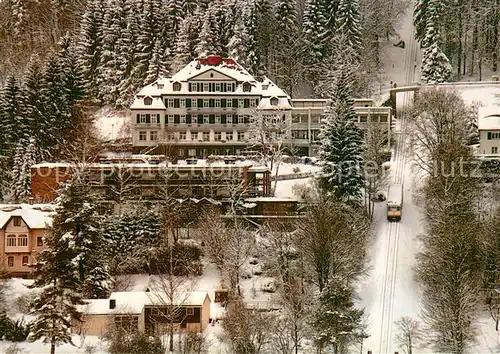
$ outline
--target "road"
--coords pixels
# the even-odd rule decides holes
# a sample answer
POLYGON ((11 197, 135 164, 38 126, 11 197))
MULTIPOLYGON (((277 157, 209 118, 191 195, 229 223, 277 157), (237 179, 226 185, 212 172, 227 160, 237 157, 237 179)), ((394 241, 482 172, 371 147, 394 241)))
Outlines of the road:
MULTIPOLYGON (((375 217, 375 239, 369 253, 372 257, 370 273, 365 284, 360 288, 361 300, 368 315, 369 332, 370 336, 362 346, 374 354, 402 352, 395 341, 396 327, 394 322, 403 316, 418 317, 420 309, 418 287, 412 277, 416 253, 419 247, 418 236, 422 229, 421 220, 421 208, 414 202, 415 186, 419 184, 414 178, 412 171, 412 153, 407 130, 408 117, 401 113, 412 104, 413 93, 402 93, 397 96, 398 115, 393 135, 394 143, 394 151, 391 163, 391 174, 389 183, 404 184, 404 204, 402 221, 389 223, 386 219, 385 206, 382 202, 377 207, 375 217)), ((420 52, 418 44, 414 39, 414 31, 412 23, 412 9, 408 9, 401 32, 401 37, 406 43, 403 56, 399 48, 389 49, 386 53, 394 52, 394 57, 399 56, 393 63, 395 72, 388 73, 387 77, 400 86, 408 85, 418 80, 420 59, 420 52)))

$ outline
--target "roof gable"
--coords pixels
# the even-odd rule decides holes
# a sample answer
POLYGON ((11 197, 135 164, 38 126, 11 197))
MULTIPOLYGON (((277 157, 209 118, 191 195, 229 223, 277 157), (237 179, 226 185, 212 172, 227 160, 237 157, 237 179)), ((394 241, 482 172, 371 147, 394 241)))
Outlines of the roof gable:
POLYGON ((236 78, 230 76, 222 73, 217 70, 218 69, 213 68, 209 68, 205 71, 200 73, 189 78, 188 77, 188 82, 191 81, 215 81, 213 80, 222 81, 236 81, 236 78))

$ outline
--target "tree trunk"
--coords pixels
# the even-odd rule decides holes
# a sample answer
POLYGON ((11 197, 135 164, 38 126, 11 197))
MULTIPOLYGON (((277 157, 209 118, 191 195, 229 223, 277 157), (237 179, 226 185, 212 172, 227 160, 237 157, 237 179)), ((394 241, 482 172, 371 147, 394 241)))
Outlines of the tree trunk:
POLYGON ((55 341, 53 340, 51 341, 50 350, 50 354, 55 354, 55 350, 56 346, 55 345, 55 341))
POLYGON ((458 33, 458 52, 457 75, 457 79, 460 79, 461 75, 462 57, 462 35, 463 37, 462 28, 462 15, 460 10, 459 8, 458 15, 458 28, 459 26, 458 33))

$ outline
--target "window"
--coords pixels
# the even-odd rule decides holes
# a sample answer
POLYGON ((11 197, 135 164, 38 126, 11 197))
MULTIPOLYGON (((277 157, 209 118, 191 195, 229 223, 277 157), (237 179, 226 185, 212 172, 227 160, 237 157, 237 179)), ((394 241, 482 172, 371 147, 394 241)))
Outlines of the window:
POLYGON ((158 139, 158 135, 157 131, 151 131, 150 134, 150 140, 153 141, 157 141, 158 139))
POLYGON ((209 124, 209 115, 203 115, 203 124, 209 124))
POLYGON ((238 117, 238 124, 244 124, 245 122, 245 117, 244 115, 240 115, 236 117, 238 117))
POLYGON ((197 115, 193 115, 192 114, 191 119, 192 124, 197 124, 198 122, 198 117, 197 115))
POLYGON ((193 108, 197 108, 197 99, 192 99, 191 102, 191 107, 193 108))
POLYGON ((146 123, 146 114, 140 114, 140 118, 139 123, 146 123))
POLYGON ((228 108, 232 108, 232 99, 227 99, 226 102, 226 107, 228 108))
POLYGON ((244 108, 244 99, 239 99, 238 102, 238 108, 244 108))
POLYGON ((226 132, 226 140, 228 141, 232 141, 233 139, 233 133, 231 132, 226 132))
POLYGON ((492 154, 498 154, 498 147, 492 147, 492 154))
POLYGON ((197 156, 196 155, 196 149, 189 149, 188 152, 188 156, 193 157, 197 156))
POLYGON ((210 137, 209 132, 203 132, 203 141, 209 141, 210 139, 210 137))
POLYGON ((151 114, 150 119, 150 123, 153 124, 157 124, 158 118, 157 120, 157 115, 155 114, 151 114))
POLYGON ((173 85, 173 91, 181 91, 181 84, 177 82, 176 81, 173 85))
POLYGON ((28 256, 23 256, 22 259, 22 264, 23 266, 27 266, 29 262, 29 260, 28 256))
POLYGON ((147 105, 152 105, 152 98, 150 97, 145 97, 144 100, 144 104, 147 105))
POLYGON ((20 247, 27 247, 28 245, 28 239, 27 235, 18 235, 17 246, 20 247))
POLYGON ((186 132, 180 132, 179 135, 179 140, 186 140, 186 132))
POLYGON ((227 86, 227 92, 234 92, 234 83, 228 83, 227 86))
POLYGON ((180 124, 186 124, 186 115, 180 115, 180 124))
POLYGON ((174 106, 174 99, 168 99, 168 108, 173 108, 174 106))
POLYGON ((180 108, 185 108, 186 106, 186 100, 184 99, 180 99, 180 108))
POLYGON ((221 124, 221 115, 215 115, 215 124, 221 124))
POLYGON ((384 123, 388 121, 388 116, 386 115, 383 115, 379 116, 379 121, 380 123, 384 123))
POLYGON ((247 82, 246 81, 243 85, 243 92, 251 92, 251 84, 250 84, 247 82))
POLYGON ((194 308, 189 307, 187 308, 186 309, 186 315, 190 316, 194 315, 194 308))
POLYGON ((245 140, 245 133, 243 132, 238 132, 237 135, 238 140, 237 138, 237 140, 241 141, 245 140))
POLYGON ((496 133, 488 132, 487 135, 488 140, 499 140, 500 138, 500 133, 496 133))
POLYGON ((7 238, 7 247, 15 247, 16 245, 16 236, 14 235, 8 235, 7 238))
POLYGON ((228 124, 232 124, 233 122, 233 116, 234 115, 230 114, 226 116, 226 123, 228 124))
POLYGON ((42 247, 43 245, 43 237, 39 237, 41 236, 37 237, 37 247, 42 247))
POLYGON ((15 217, 14 216, 13 221, 14 226, 19 227, 21 226, 21 217, 15 217))
POLYGON ((168 133, 167 138, 168 136, 168 140, 175 140, 175 136, 174 133, 168 133))
POLYGON ((215 106, 216 108, 220 108, 221 106, 221 99, 215 99, 215 106))
POLYGON ((252 108, 256 107, 257 104, 257 100, 251 99, 250 102, 250 107, 252 107, 252 108))
POLYGON ((193 92, 197 92, 198 91, 197 88, 197 84, 195 83, 190 83, 189 86, 189 91, 193 92))
POLYGON ((168 124, 174 124, 174 115, 168 115, 168 124))
POLYGON ((209 99, 203 99, 203 106, 204 108, 208 108, 209 106, 209 99))
POLYGON ((7 260, 8 260, 8 265, 9 267, 13 267, 14 265, 14 258, 13 256, 9 256, 7 260))
POLYGON ((215 90, 216 92, 220 92, 221 90, 221 85, 220 83, 216 83, 215 86, 215 90))
POLYGON ((221 141, 222 139, 222 133, 220 132, 215 132, 214 135, 215 141, 221 141))
POLYGON ((180 108, 180 100, 178 99, 174 99, 174 108, 180 108))
POLYGON ((139 140, 141 141, 145 141, 147 140, 146 135, 147 137, 146 132, 142 131, 140 132, 139 133, 139 140))
POLYGON ((203 92, 209 92, 209 85, 208 83, 204 83, 203 86, 203 92))
POLYGON ((274 106, 277 106, 278 104, 278 98, 274 97, 273 96, 270 100, 270 104, 274 106))
POLYGON ((363 116, 359 116, 359 122, 364 123, 368 122, 367 121, 367 116, 361 115, 363 116))

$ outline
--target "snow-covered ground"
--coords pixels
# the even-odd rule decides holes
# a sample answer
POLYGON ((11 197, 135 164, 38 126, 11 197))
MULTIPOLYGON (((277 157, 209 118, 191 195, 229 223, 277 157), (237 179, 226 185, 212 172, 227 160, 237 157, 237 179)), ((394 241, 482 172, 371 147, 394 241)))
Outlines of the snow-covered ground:
POLYGON ((120 138, 127 138, 131 136, 130 134, 129 125, 130 117, 127 111, 115 111, 112 107, 106 106, 98 111, 95 115, 95 119, 94 124, 102 140, 112 140, 120 138))

